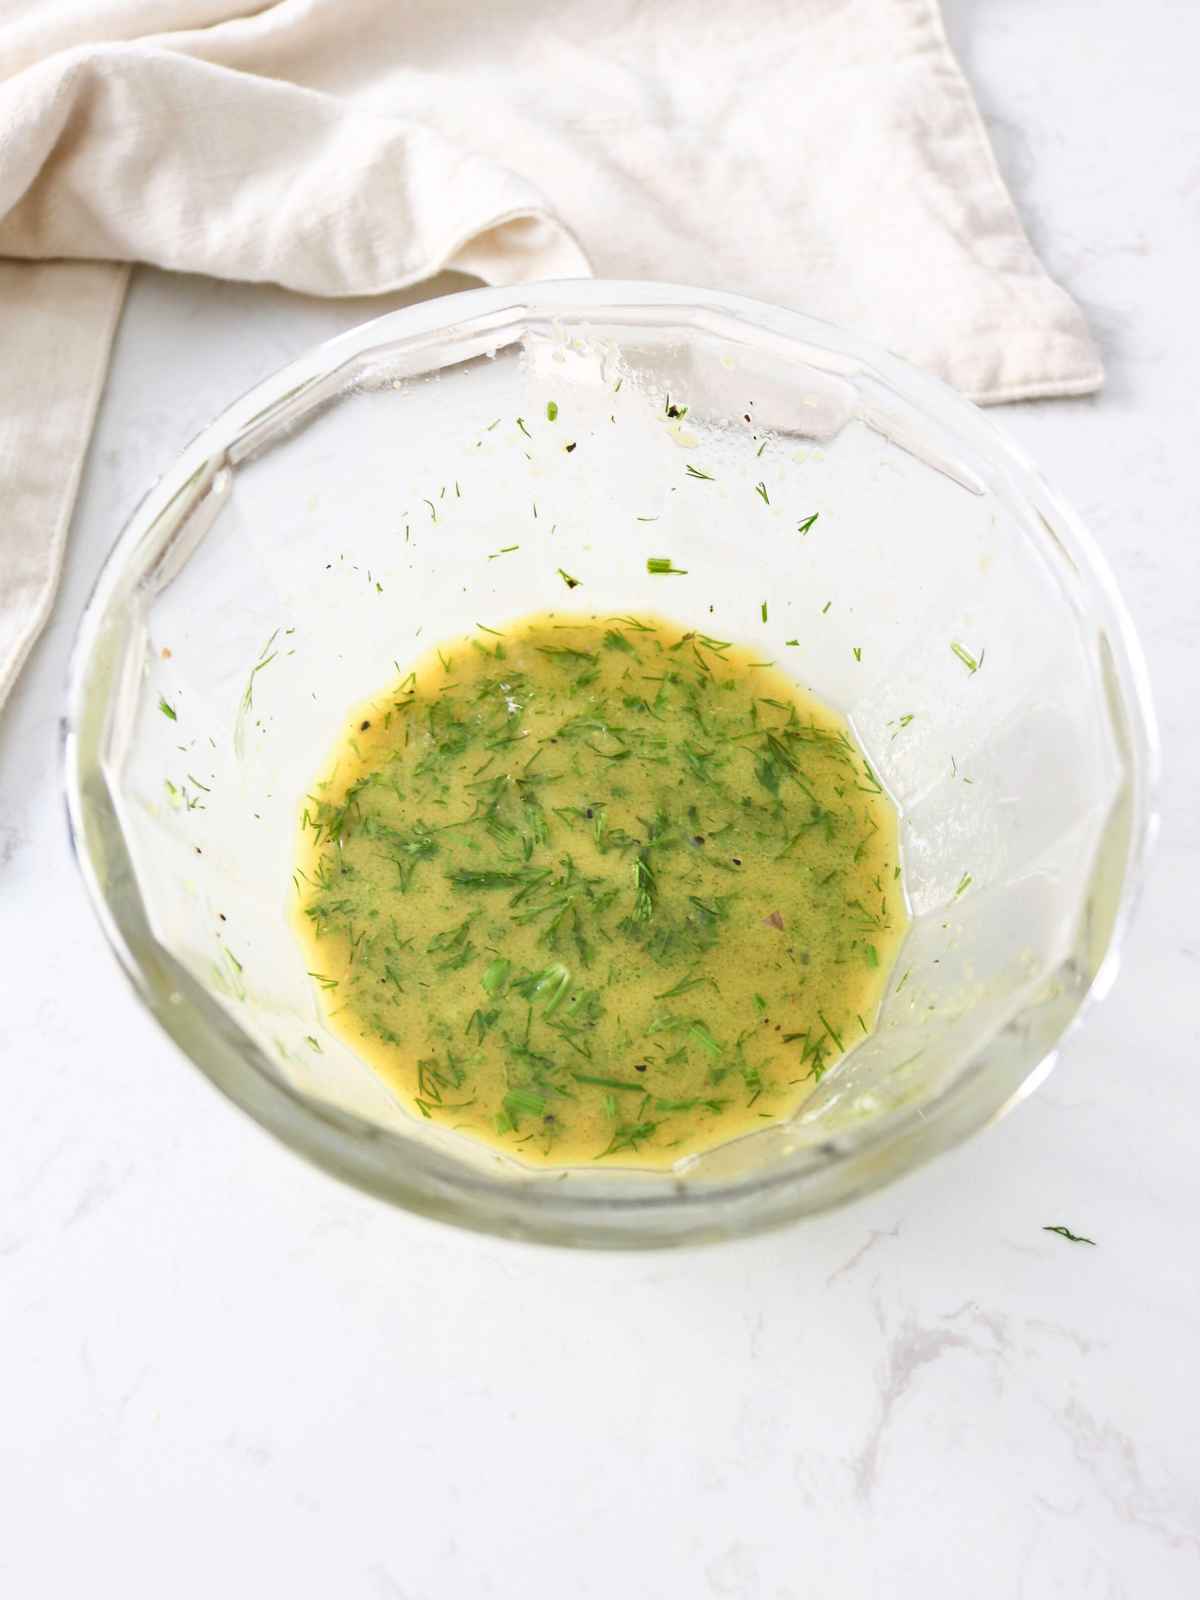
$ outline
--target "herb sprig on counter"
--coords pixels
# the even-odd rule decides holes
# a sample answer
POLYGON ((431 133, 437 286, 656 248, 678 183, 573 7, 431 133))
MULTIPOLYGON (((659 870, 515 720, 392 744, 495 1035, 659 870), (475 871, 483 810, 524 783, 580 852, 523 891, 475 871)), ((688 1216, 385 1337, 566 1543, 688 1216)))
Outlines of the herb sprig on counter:
POLYGON ((1094 1246, 1097 1242, 1090 1238, 1076 1234, 1064 1225, 1046 1225, 1042 1230, 1056 1234, 1071 1242, 1082 1243, 1094 1246))

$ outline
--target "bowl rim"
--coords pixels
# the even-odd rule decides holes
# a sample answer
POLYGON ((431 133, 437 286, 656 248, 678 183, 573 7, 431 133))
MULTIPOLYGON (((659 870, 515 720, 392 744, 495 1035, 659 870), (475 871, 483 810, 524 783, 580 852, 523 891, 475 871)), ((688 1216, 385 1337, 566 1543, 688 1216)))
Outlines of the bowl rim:
POLYGON ((918 1166, 1023 1099, 1046 1078, 1070 1029, 1112 986, 1157 829, 1160 750, 1149 677, 1140 642, 1111 570, 1092 537, 1011 437, 951 387, 856 335, 805 314, 733 294, 662 282, 586 278, 468 289, 390 311, 318 344, 247 390, 204 426, 135 506, 102 566, 80 620, 70 658, 60 734, 60 766, 71 847, 96 916, 136 995, 194 1066, 279 1141, 342 1180, 412 1211, 488 1234, 578 1245, 622 1248, 690 1243, 767 1229, 846 1201, 918 1166), (270 1062, 109 888, 104 842, 94 826, 94 806, 109 795, 98 768, 92 772, 81 732, 106 702, 92 669, 120 609, 127 572, 141 545, 180 504, 206 491, 235 441, 298 394, 385 342, 556 315, 574 321, 644 310, 643 325, 701 326, 713 313, 857 364, 911 401, 974 431, 1055 515, 1045 526, 1097 593, 1116 659, 1131 745, 1127 760, 1131 815, 1117 902, 1106 946, 1088 985, 1065 1015, 1052 1046, 969 1108, 963 1104, 966 1084, 981 1077, 981 1051, 927 1104, 860 1124, 794 1155, 767 1173, 695 1184, 657 1179, 652 1192, 597 1191, 488 1176, 410 1142, 348 1111, 309 1099, 276 1074, 270 1062), (890 1163, 878 1160, 886 1146, 895 1152, 890 1163))

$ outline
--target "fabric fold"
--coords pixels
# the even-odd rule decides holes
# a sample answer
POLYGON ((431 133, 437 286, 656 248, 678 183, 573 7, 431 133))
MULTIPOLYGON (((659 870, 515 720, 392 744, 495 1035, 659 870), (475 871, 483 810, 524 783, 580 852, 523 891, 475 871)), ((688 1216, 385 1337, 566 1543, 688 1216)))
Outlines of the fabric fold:
POLYGON ((432 128, 347 107, 326 93, 222 67, 152 46, 120 45, 65 52, 0 87, 0 127, 13 130, 0 148, 0 255, 18 258, 107 259, 249 281, 269 281, 311 295, 355 295, 387 292, 452 266, 473 271, 491 281, 587 275, 587 257, 531 185, 496 163, 457 148, 432 128), (471 248, 471 268, 455 258, 466 245, 471 248))

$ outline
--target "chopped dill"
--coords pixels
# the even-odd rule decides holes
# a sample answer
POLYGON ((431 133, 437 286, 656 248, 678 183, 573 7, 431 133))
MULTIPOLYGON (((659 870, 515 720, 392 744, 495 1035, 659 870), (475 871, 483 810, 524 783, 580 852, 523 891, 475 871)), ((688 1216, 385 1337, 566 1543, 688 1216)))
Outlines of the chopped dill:
POLYGON ((653 915, 656 890, 655 875, 649 863, 646 851, 642 850, 633 862, 634 900, 634 918, 640 921, 646 921, 653 915))
POLYGON ((663 557, 649 557, 646 563, 647 572, 652 575, 687 575, 687 569, 681 569, 675 566, 671 558, 663 557))
POLYGON ((981 658, 977 659, 971 654, 958 642, 954 641, 950 645, 951 651, 963 664, 972 675, 978 670, 981 658))
POLYGON ((559 576, 562 578, 568 589, 573 589, 581 586, 581 580, 567 573, 562 567, 556 569, 559 576))
POLYGON ((618 1091, 631 1091, 639 1093, 645 1093, 645 1084, 638 1082, 631 1082, 602 1074, 586 1073, 572 1070, 572 1076, 575 1082, 604 1087, 618 1091))
POLYGON ((652 1137, 659 1125, 653 1121, 642 1121, 632 1124, 622 1124, 616 1129, 608 1146, 594 1159, 600 1159, 626 1150, 637 1151, 640 1145, 652 1137))
POLYGON ((1085 1236, 1077 1235, 1064 1225, 1045 1225, 1042 1230, 1056 1234, 1072 1242, 1082 1243, 1094 1246, 1097 1241, 1085 1236))
MULTIPOLYGON (((412 1116, 480 1138, 527 1163, 661 1166, 794 1113, 805 1095, 871 1027, 904 927, 904 898, 893 886, 898 844, 882 785, 843 723, 730 641, 635 615, 582 618, 556 613, 497 629, 478 622, 462 643, 446 645, 348 719, 335 759, 304 801, 294 910, 329 1028, 384 1072, 412 1116)), ((172 805, 197 805, 207 786, 189 774, 186 788, 166 787, 172 805)), ((246 998, 239 960, 224 954, 225 994, 246 998)), ((670 557, 649 557, 648 573, 680 573, 670 557)), ((555 568, 568 590, 581 581, 555 568)))
POLYGON ((158 704, 158 708, 161 713, 172 721, 177 721, 177 715, 175 709, 166 701, 165 697, 160 696, 158 704))
POLYGON ((688 476, 694 479, 706 481, 715 481, 714 477, 706 472, 689 463, 686 468, 686 472, 688 476))

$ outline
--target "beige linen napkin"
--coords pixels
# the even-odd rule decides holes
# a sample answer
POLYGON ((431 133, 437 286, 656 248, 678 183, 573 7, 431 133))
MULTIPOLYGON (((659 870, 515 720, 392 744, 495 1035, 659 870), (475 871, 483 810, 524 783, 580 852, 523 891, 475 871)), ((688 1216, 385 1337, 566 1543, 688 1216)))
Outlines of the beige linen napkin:
POLYGON ((1001 181, 974 103, 946 43, 935 0, 288 0, 257 6, 229 0, 0 0, 0 465, 0 704, 48 611, 124 284, 132 260, 325 295, 378 294, 452 267, 495 283, 596 273, 724 287, 806 310, 873 336, 982 401, 1089 392, 1102 381, 1096 354, 1079 311, 1038 265, 1001 181))

